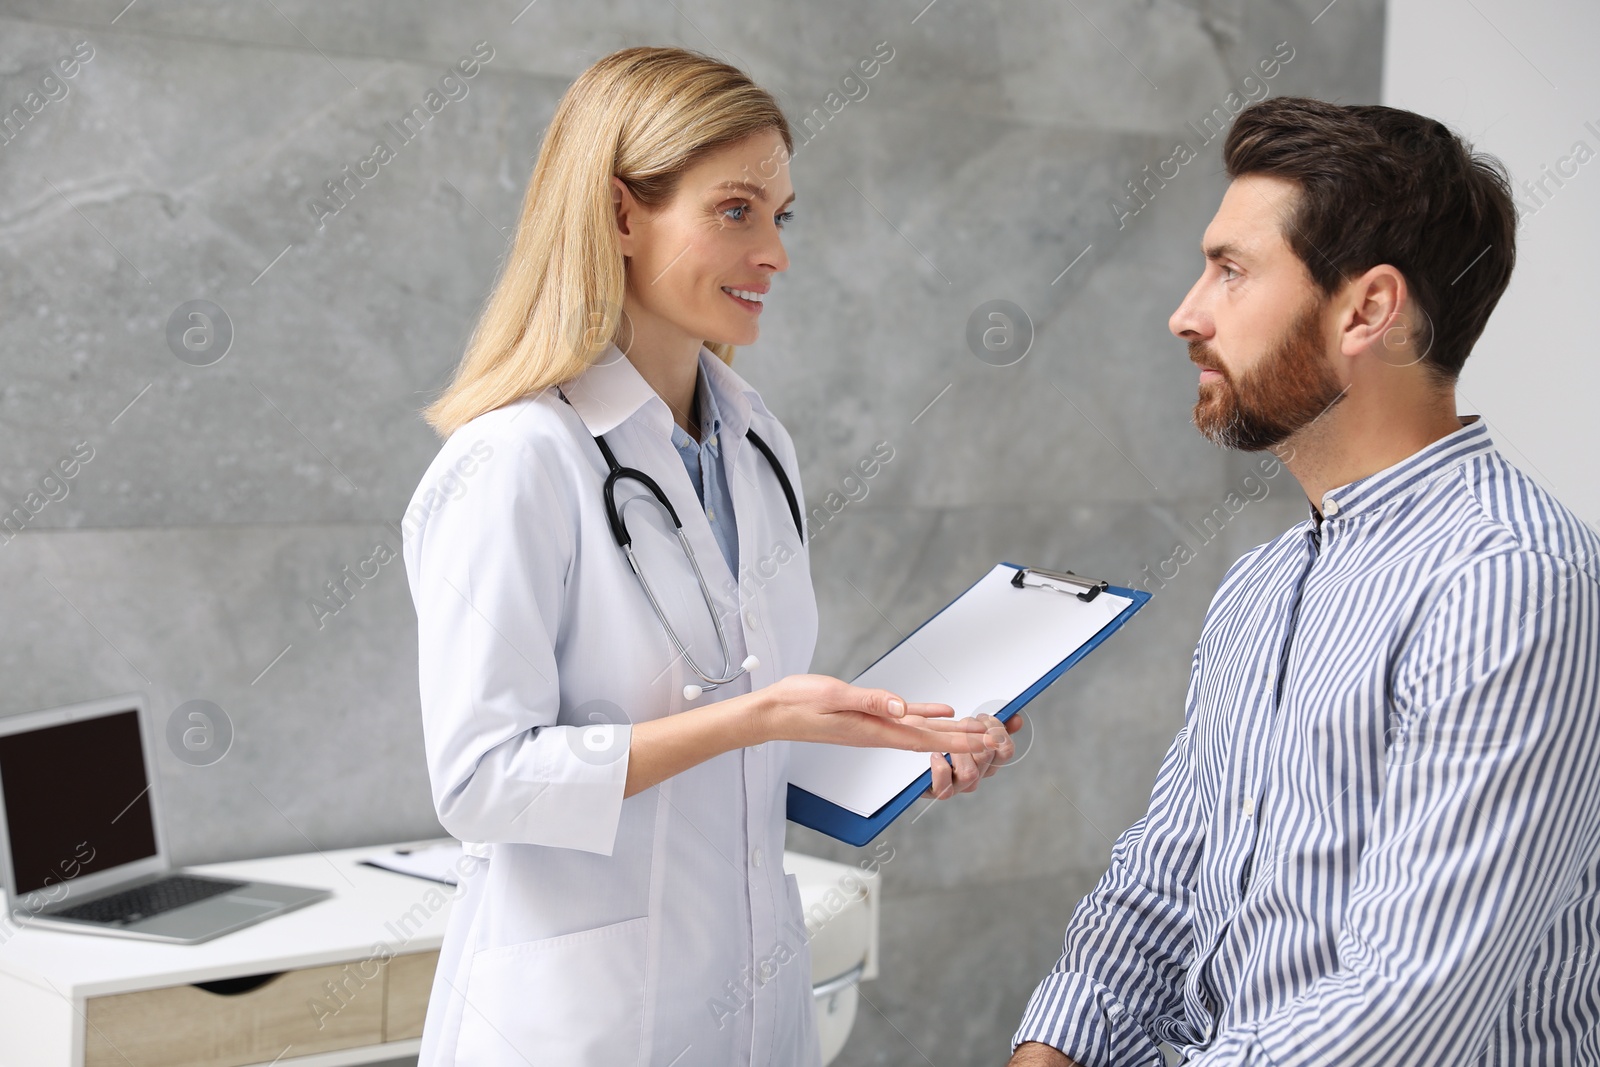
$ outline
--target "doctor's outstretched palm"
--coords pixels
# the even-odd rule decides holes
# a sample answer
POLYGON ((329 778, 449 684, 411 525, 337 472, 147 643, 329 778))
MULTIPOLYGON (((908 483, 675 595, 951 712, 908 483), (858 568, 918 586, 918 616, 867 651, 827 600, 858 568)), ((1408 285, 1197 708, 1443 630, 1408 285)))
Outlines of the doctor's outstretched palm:
POLYGON ((955 718, 951 706, 935 703, 909 703, 887 690, 858 687, 826 675, 792 675, 750 695, 767 700, 768 706, 758 706, 753 715, 764 720, 756 730, 773 738, 868 747, 889 747, 936 754, 929 760, 934 782, 923 795, 943 799, 956 793, 973 791, 981 779, 991 775, 1015 754, 1011 735, 1024 725, 1020 713, 1004 723, 989 715, 955 718), (938 754, 950 753, 949 763, 938 754))
POLYGON ((980 753, 986 749, 986 724, 980 717, 955 719, 953 707, 936 703, 909 703, 887 690, 858 687, 828 675, 792 675, 751 694, 762 702, 752 709, 755 730, 771 739, 803 741, 866 747, 891 747, 915 751, 980 753))
POLYGON ((1009 735, 1022 725, 1020 714, 1003 724, 989 715, 956 719, 950 705, 906 702, 889 691, 858 687, 826 675, 790 675, 766 687, 711 704, 632 724, 624 797, 631 796, 720 753, 776 740, 794 740, 864 747, 883 747, 931 753, 932 787, 924 794, 942 798, 956 792, 967 792, 1012 757, 1014 748, 1009 735))

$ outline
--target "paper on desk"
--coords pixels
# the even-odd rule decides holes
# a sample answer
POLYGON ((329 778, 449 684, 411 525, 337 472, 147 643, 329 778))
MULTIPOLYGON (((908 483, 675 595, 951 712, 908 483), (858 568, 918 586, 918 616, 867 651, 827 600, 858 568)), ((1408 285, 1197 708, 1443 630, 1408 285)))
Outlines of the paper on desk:
MULTIPOLYGON (((1012 586, 1013 567, 998 563, 981 581, 852 681, 857 685, 889 689, 910 701, 950 704, 957 717, 996 712, 1014 700, 1092 638, 1133 601, 1104 591, 1088 602, 1056 589, 1012 586)), ((861 816, 870 816, 929 769, 929 753, 796 742, 791 747, 789 782, 861 816)))
POLYGON ((458 840, 433 844, 404 852, 389 850, 362 858, 361 863, 400 873, 453 885, 458 884, 458 866, 463 854, 462 845, 458 840))

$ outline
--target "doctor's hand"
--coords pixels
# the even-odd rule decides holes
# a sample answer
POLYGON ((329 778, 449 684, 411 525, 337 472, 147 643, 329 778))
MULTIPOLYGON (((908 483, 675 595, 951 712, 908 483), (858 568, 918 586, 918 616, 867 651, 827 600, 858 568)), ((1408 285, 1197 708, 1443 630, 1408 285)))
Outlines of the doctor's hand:
POLYGON ((757 702, 754 714, 756 734, 764 738, 828 743, 860 747, 881 747, 936 753, 955 752, 970 760, 1010 741, 976 717, 956 719, 950 706, 936 703, 909 703, 887 690, 858 687, 826 675, 792 675, 751 694, 757 702))
POLYGON ((971 792, 977 789, 980 780, 991 775, 1013 757, 1015 750, 1011 736, 1023 726, 1023 715, 1019 712, 1003 723, 991 715, 972 716, 972 720, 981 722, 998 743, 978 753, 951 751, 949 762, 939 753, 930 757, 933 783, 920 797, 940 800, 949 798, 960 792, 971 792))

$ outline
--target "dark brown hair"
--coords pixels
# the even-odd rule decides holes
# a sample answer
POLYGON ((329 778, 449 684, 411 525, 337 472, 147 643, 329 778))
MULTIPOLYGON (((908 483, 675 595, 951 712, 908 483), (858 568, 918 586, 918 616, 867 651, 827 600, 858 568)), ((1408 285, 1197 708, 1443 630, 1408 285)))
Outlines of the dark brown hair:
POLYGON ((1381 263, 1400 270, 1425 320, 1413 327, 1413 340, 1429 368, 1446 381, 1454 381, 1508 282, 1514 265, 1516 216, 1507 175, 1498 159, 1475 151, 1440 122, 1408 111, 1382 106, 1344 106, 1311 99, 1286 97, 1263 100, 1240 112, 1225 140, 1223 158, 1230 178, 1259 173, 1297 182, 1301 193, 1284 226, 1285 238, 1324 294, 1332 294, 1346 281, 1381 263))

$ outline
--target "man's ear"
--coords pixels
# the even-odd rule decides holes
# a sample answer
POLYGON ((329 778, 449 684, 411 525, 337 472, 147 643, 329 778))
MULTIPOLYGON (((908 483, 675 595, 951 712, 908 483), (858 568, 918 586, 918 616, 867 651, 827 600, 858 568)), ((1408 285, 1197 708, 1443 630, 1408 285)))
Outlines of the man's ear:
POLYGON ((1393 366, 1406 366, 1416 362, 1430 332, 1423 323, 1416 320, 1422 311, 1411 297, 1405 277, 1399 270, 1388 264, 1379 264, 1347 282, 1340 331, 1341 353, 1349 359, 1368 352, 1384 363, 1393 366))

